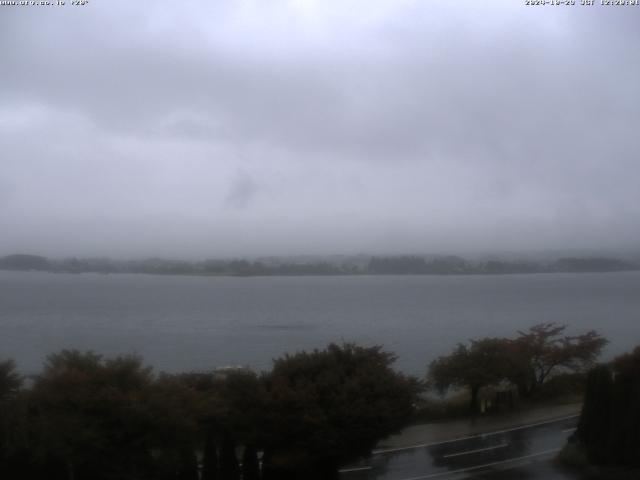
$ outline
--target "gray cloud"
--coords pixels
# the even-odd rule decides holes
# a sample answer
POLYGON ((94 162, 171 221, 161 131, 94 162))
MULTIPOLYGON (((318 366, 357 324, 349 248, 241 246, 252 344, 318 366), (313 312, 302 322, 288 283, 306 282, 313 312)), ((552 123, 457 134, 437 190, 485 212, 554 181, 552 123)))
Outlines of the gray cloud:
POLYGON ((640 229, 638 120, 640 103, 636 90, 640 67, 633 45, 639 40, 636 8, 527 8, 518 2, 372 1, 251 1, 245 2, 193 2, 149 6, 116 1, 97 1, 84 8, 3 7, 0 13, 0 39, 7 47, 0 54, 4 82, 0 91, 0 221, 6 228, 0 242, 0 253, 29 249, 49 254, 176 255, 232 255, 272 253, 574 248, 626 248, 636 246, 640 229))
POLYGON ((225 201, 226 205, 238 209, 246 209, 255 197, 259 190, 259 188, 250 175, 243 171, 239 171, 236 175, 226 196, 225 201))

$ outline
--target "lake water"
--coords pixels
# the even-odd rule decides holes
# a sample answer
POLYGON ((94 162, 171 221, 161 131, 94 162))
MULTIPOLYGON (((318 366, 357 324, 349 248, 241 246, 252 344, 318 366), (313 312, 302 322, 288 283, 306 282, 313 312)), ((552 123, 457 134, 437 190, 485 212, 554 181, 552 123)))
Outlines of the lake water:
POLYGON ((457 342, 477 337, 511 335, 535 323, 556 321, 568 325, 573 334, 595 328, 611 341, 605 352, 605 359, 640 344, 640 272, 596 274, 552 274, 488 276, 363 276, 341 277, 259 277, 255 278, 29 273, 0 271, 0 358, 14 357, 23 373, 38 372, 46 355, 64 348, 90 349, 109 356, 124 353, 137 353, 158 370, 173 371, 202 370, 224 365, 246 365, 259 370, 270 368, 271 360, 287 352, 324 347, 330 342, 354 341, 364 345, 381 344, 398 355, 397 367, 409 373, 422 375, 430 359, 450 351, 457 342))

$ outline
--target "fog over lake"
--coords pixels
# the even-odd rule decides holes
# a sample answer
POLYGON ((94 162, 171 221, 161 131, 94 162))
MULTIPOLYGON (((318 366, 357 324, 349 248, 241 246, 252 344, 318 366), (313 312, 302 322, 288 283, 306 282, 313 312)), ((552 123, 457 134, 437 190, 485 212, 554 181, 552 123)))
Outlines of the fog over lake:
POLYGON ((464 276, 260 277, 256 278, 26 273, 0 271, 0 353, 16 360, 22 372, 37 373, 46 355, 63 348, 91 349, 106 355, 137 353, 157 369, 169 371, 202 370, 228 365, 246 365, 259 370, 270 368, 272 359, 287 352, 323 347, 330 342, 354 341, 366 345, 381 344, 398 355, 397 367, 409 373, 422 375, 429 360, 448 352, 457 342, 484 336, 511 335, 536 323, 554 321, 569 325, 571 334, 596 329, 611 341, 604 353, 605 358, 632 348, 640 338, 640 272, 588 274, 561 274, 464 276))

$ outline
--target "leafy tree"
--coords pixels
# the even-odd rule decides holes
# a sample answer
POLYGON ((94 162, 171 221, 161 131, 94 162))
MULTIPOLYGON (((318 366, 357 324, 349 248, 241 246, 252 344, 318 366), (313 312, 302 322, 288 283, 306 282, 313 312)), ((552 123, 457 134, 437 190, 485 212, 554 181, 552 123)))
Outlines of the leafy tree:
POLYGON ((179 469, 177 476, 177 480, 199 480, 197 460, 194 450, 190 449, 187 444, 186 448, 181 449, 179 469))
POLYGON ((95 459, 97 463, 96 468, 100 468, 103 444, 100 440, 99 429, 94 415, 90 415, 94 421, 87 418, 87 410, 92 410, 92 404, 96 403, 102 358, 90 352, 82 353, 75 351, 64 351, 58 354, 49 356, 45 365, 44 373, 36 379, 32 394, 32 400, 34 407, 34 424, 39 426, 36 432, 38 439, 36 458, 49 458, 53 464, 64 470, 64 475, 70 480, 83 476, 83 468, 88 467, 89 462, 95 459))
POLYGON ((196 392, 198 405, 196 413, 198 425, 204 443, 203 478, 211 479, 220 478, 238 478, 239 468, 235 453, 235 441, 242 445, 255 445, 260 436, 261 420, 265 406, 265 396, 264 385, 253 371, 246 369, 225 371, 215 371, 211 373, 195 373, 181 374, 176 376, 184 385, 196 392), (216 447, 217 442, 221 445, 219 462, 216 447))
POLYGON ((238 462, 235 456, 235 441, 242 445, 254 445, 260 436, 261 420, 265 406, 265 398, 264 385, 255 373, 247 369, 216 371, 210 373, 191 373, 176 375, 176 379, 193 392, 197 394, 195 400, 197 405, 194 411, 204 448, 203 471, 203 478, 209 479, 224 478, 238 478, 240 471, 238 462), (221 446, 219 460, 216 442, 221 446))
POLYGON ((23 379, 16 371, 15 364, 12 360, 7 360, 0 363, 0 478, 8 477, 12 472, 13 464, 20 449, 22 443, 20 438, 16 438, 16 428, 22 419, 22 410, 20 405, 17 400, 23 379))
POLYGON ((636 467, 640 466, 640 384, 640 347, 636 347, 633 352, 616 358, 610 366, 597 366, 590 371, 583 407, 576 436, 585 449, 587 456, 592 463, 636 467))
POLYGON ((549 323, 543 323, 534 326, 523 332, 519 332, 519 337, 511 343, 511 353, 509 359, 509 379, 516 385, 521 396, 530 398, 556 371, 566 371, 575 372, 587 370, 597 358, 607 341, 596 332, 592 330, 584 334, 575 336, 563 336, 566 326, 549 323))
POLYGON ((219 477, 218 472, 218 455, 214 436, 210 431, 206 434, 203 452, 203 457, 202 480, 218 480, 219 477))
POLYGON ((336 478, 339 464, 369 453, 378 441, 403 427, 412 415, 419 388, 417 380, 395 372, 391 367, 396 357, 378 347, 365 348, 350 344, 338 345, 332 344, 325 350, 287 355, 275 361, 273 369, 265 378, 267 402, 264 436, 261 443, 265 448, 263 459, 263 478, 336 478))
POLYGON ((215 389, 211 398, 213 410, 212 414, 218 417, 218 427, 223 435, 233 432, 233 440, 245 445, 253 444, 255 445, 260 435, 261 423, 266 406, 266 393, 264 384, 253 371, 246 369, 227 372, 215 381, 215 389))
POLYGON ((220 459, 220 478, 223 480, 238 480, 240 475, 240 469, 236 454, 236 446, 231 434, 225 433, 222 443, 220 459))
POLYGON ((260 476, 259 463, 257 455, 257 450, 254 446, 250 445, 245 448, 243 453, 242 470, 242 480, 259 480, 260 476))
POLYGON ((499 338, 485 338, 478 340, 472 340, 469 346, 460 343, 450 355, 440 357, 432 362, 429 367, 428 376, 430 382, 443 394, 450 386, 468 388, 470 395, 470 411, 475 414, 478 410, 478 398, 480 389, 486 386, 498 383, 504 379, 506 374, 505 367, 509 345, 508 340, 499 338))
POLYGON ((148 388, 141 392, 141 403, 145 409, 143 418, 147 426, 146 449, 154 452, 159 453, 163 460, 162 468, 163 474, 166 478, 184 477, 192 474, 193 455, 199 443, 199 419, 201 418, 203 401, 199 393, 185 384, 182 378, 178 375, 161 374, 148 388))
POLYGON ((608 366, 600 365, 591 369, 587 377, 584 401, 576 435, 587 447, 587 455, 594 463, 602 463, 607 457, 609 446, 609 433, 611 421, 612 407, 613 379, 611 370, 608 366))
POLYGON ((22 385, 23 379, 16 371, 16 366, 14 360, 6 360, 0 363, 0 400, 2 400, 16 395, 22 385))
POLYGON ((640 346, 635 348, 633 352, 618 357, 613 361, 614 382, 613 389, 612 430, 610 435, 611 455, 612 463, 637 467, 640 466, 640 346))
POLYGON ((43 374, 36 379, 31 396, 31 400, 37 443, 33 460, 49 458, 56 464, 64 466, 64 476, 70 480, 88 478, 95 479, 108 478, 134 471, 144 472, 150 468, 150 430, 151 420, 148 416, 146 406, 142 404, 142 392, 150 386, 152 381, 151 370, 142 366, 140 359, 133 357, 125 357, 107 360, 91 352, 64 351, 48 357, 43 374))

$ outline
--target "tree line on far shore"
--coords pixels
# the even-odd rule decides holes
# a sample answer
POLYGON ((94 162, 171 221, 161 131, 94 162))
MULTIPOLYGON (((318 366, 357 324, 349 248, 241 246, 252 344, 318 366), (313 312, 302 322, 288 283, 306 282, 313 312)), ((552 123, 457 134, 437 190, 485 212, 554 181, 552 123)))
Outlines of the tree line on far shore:
POLYGON ((123 261, 106 258, 81 258, 51 259, 37 255, 25 254, 14 254, 0 258, 0 269, 23 271, 41 271, 71 273, 134 273, 172 275, 267 276, 376 275, 451 275, 579 272, 608 272, 640 270, 640 262, 603 257, 566 257, 549 262, 490 259, 473 261, 451 255, 430 257, 402 255, 396 256, 374 256, 330 257, 326 259, 309 257, 303 259, 269 258, 258 260, 237 259, 227 260, 206 260, 194 262, 156 258, 123 261))

